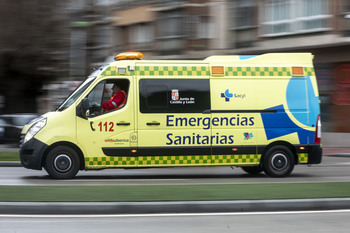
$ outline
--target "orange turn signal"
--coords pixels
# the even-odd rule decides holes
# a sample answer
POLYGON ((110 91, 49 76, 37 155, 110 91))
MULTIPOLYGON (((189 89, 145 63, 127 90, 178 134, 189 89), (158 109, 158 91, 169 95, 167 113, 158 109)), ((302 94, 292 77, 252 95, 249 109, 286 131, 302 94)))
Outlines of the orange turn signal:
POLYGON ((292 67, 292 76, 304 76, 304 68, 302 67, 292 67))
POLYGON ((213 66, 211 67, 212 75, 224 75, 224 66, 213 66))

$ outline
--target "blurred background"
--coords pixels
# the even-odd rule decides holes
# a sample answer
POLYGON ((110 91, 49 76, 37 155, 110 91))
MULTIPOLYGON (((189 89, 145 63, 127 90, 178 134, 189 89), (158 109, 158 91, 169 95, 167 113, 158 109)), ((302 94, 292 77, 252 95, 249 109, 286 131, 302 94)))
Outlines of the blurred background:
POLYGON ((350 45, 350 0, 344 0, 120 0, 18 0, 14 1, 0 0, 0 113, 0 137, 4 130, 1 126, 16 116, 24 116, 30 119, 34 116, 55 109, 63 100, 70 93, 96 68, 111 61, 117 53, 131 50, 143 52, 146 59, 203 59, 209 56, 233 54, 247 55, 252 54, 256 55, 273 52, 310 52, 315 55, 314 62, 320 92, 323 132, 350 132, 350 45))

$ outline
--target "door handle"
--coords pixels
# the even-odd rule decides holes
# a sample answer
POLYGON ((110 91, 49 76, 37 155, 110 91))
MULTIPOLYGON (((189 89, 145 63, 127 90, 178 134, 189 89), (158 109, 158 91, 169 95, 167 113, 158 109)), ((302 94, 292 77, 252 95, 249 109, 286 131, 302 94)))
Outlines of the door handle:
POLYGON ((128 126, 131 124, 126 122, 121 122, 116 124, 118 125, 116 126, 128 126))
POLYGON ((160 123, 158 122, 147 122, 147 125, 150 126, 156 125, 160 125, 160 123))

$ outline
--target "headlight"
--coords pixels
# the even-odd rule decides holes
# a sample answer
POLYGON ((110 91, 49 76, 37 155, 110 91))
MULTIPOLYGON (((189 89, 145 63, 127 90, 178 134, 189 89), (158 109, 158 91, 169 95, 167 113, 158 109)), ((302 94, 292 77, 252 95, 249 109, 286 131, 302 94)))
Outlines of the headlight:
POLYGON ((46 118, 44 118, 40 120, 30 127, 30 128, 27 132, 24 138, 23 144, 24 143, 25 143, 31 139, 46 125, 46 120, 47 122, 46 118))

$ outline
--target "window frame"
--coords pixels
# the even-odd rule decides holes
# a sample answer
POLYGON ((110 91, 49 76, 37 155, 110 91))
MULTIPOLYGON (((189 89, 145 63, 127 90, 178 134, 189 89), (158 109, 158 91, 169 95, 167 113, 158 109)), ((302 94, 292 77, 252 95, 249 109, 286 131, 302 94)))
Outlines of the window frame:
MULTIPOLYGON (((103 89, 102 93, 98 93, 96 94, 101 94, 99 103, 97 103, 99 108, 99 114, 97 115, 90 115, 89 118, 93 118, 96 117, 113 112, 117 110, 119 110, 123 108, 127 105, 128 101, 128 95, 130 87, 130 80, 126 78, 120 77, 114 78, 108 77, 108 78, 101 80, 94 86, 90 92, 86 94, 84 98, 90 99, 89 98, 90 94, 102 83, 103 83, 103 89), (112 84, 119 81, 120 83, 121 79, 123 83, 124 81, 124 85, 128 85, 128 88, 124 87, 124 90, 127 94, 127 98, 125 104, 125 106, 121 108, 115 109, 112 110, 107 112, 103 112, 102 103, 108 101, 114 93, 111 90, 112 95, 109 96, 107 96, 104 90, 108 87, 106 85, 112 84)), ((92 105, 90 106, 89 104, 89 109, 92 111, 94 106, 92 105)), ((89 103, 93 103, 93 99, 92 101, 89 103)))
MULTIPOLYGON (((322 11, 317 14, 311 15, 307 15, 307 4, 311 2, 304 0, 268 0, 264 2, 262 18, 261 19, 262 25, 260 35, 262 37, 272 37, 285 36, 297 34, 301 34, 321 32, 328 31, 332 30, 331 25, 330 19, 332 18, 329 0, 314 0, 316 5, 322 3, 322 11), (277 4, 283 4, 288 7, 286 15, 289 16, 285 18, 275 20, 270 18, 275 14, 274 8, 279 6, 277 4), (324 20, 324 26, 311 28, 306 28, 303 24, 317 20, 324 20), (285 24, 288 30, 278 32, 273 31, 273 27, 274 27, 285 24), (320 1, 317 4, 316 1, 320 1)), ((276 12, 279 14, 281 12, 276 12)))
POLYGON ((193 79, 179 78, 171 79, 147 78, 143 78, 138 81, 139 83, 139 112, 142 114, 176 114, 193 113, 191 114, 199 113, 203 113, 203 111, 211 109, 210 88, 210 79, 193 79), (147 97, 149 96, 147 90, 148 86, 167 86, 167 105, 163 107, 161 106, 149 106, 147 97), (194 98, 194 104, 184 104, 176 103, 172 102, 171 94, 174 90, 178 90, 180 92, 179 97, 180 102, 182 98, 194 98), (152 85, 153 80, 155 85, 152 85))

